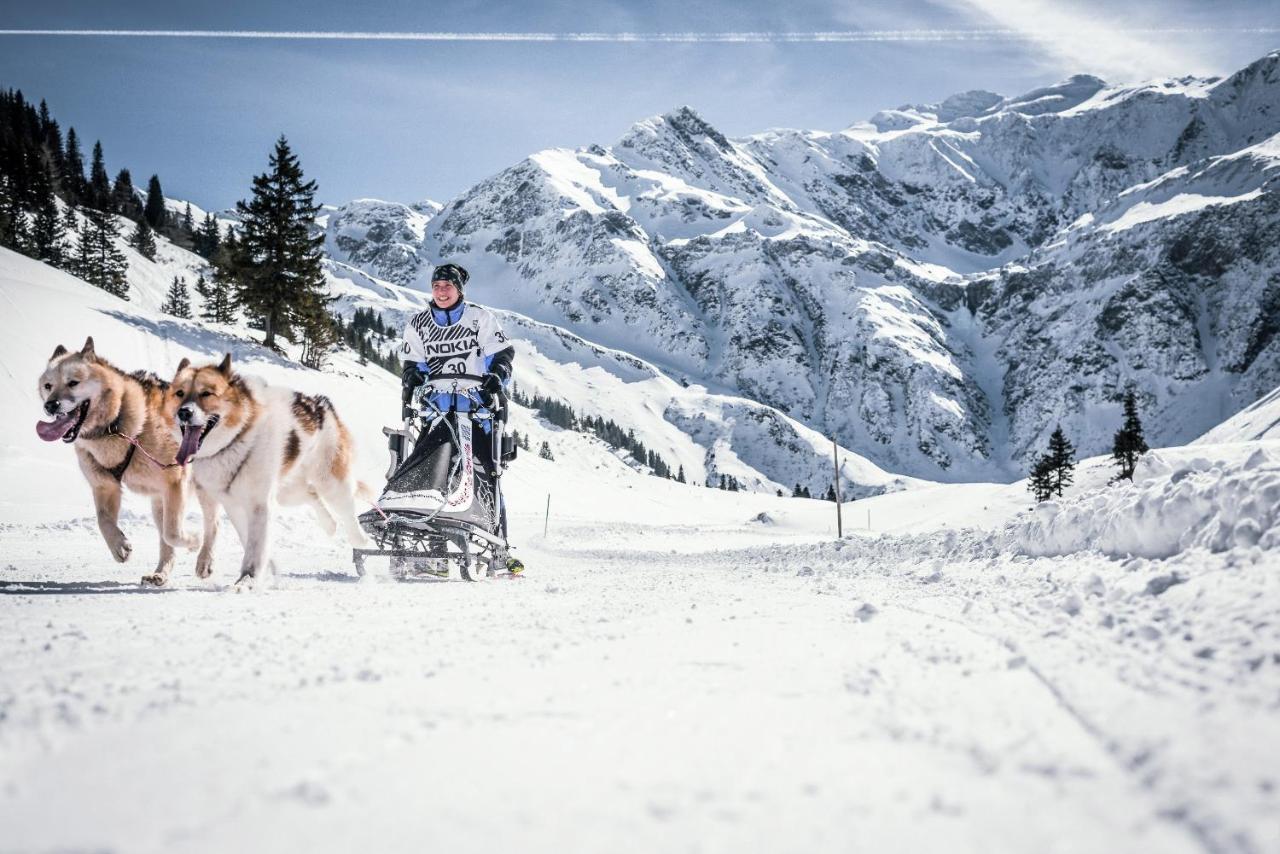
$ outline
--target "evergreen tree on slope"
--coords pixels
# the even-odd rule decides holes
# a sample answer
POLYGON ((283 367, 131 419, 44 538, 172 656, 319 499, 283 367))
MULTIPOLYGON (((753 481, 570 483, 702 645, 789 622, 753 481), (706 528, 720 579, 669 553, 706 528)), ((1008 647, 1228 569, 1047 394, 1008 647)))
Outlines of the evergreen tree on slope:
POLYGON ((276 335, 291 338, 300 320, 305 320, 311 330, 317 329, 316 302, 325 298, 321 261, 323 234, 311 235, 311 227, 320 206, 314 202, 315 181, 304 181, 300 164, 282 134, 269 158, 269 171, 253 178, 253 194, 250 200, 236 203, 242 222, 236 274, 239 287, 238 301, 250 315, 261 320, 265 333, 264 346, 276 348, 276 335))
POLYGON ((1124 421, 1121 429, 1114 436, 1112 457, 1119 469, 1117 479, 1132 479, 1135 471, 1138 458, 1149 449, 1145 439, 1141 422, 1137 410, 1136 394, 1133 389, 1128 389, 1125 394, 1123 401, 1124 421))
POLYGON ((185 280, 179 276, 175 276, 166 295, 166 299, 161 308, 162 312, 184 319, 190 319, 191 315, 189 294, 185 280))

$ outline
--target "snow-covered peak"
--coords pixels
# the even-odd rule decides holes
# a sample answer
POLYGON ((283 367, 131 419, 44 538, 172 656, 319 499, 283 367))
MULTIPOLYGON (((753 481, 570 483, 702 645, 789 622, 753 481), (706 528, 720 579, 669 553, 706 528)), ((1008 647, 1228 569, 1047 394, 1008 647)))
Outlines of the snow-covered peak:
POLYGON ((1073 76, 1064 81, 1050 86, 1034 89, 1022 95, 1006 99, 990 112, 1014 112, 1029 116, 1065 112, 1087 101, 1107 86, 1104 80, 1091 75, 1082 74, 1073 76))
POLYGON ((326 236, 326 252, 335 259, 361 268, 383 279, 399 284, 408 284, 417 278, 422 267, 430 263, 419 251, 429 222, 440 207, 433 202, 419 203, 415 206, 375 199, 356 199, 329 212, 323 224, 326 236), (428 205, 425 212, 419 207, 424 204, 428 205))

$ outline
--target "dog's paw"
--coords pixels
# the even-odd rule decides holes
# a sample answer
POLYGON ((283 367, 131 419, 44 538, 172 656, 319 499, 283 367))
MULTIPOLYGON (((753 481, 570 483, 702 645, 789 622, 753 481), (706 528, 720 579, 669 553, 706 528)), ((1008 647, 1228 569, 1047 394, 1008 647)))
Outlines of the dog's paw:
POLYGON ((197 560, 195 571, 198 578, 205 579, 211 576, 213 559, 211 555, 201 555, 197 560))
POLYGON ((132 545, 125 536, 121 535, 114 543, 109 544, 109 548, 113 556, 117 562, 124 563, 130 558, 132 551, 132 545))
POLYGON ((158 588, 166 586, 168 578, 167 573, 160 573, 158 572, 142 576, 140 583, 145 587, 153 587, 158 588))

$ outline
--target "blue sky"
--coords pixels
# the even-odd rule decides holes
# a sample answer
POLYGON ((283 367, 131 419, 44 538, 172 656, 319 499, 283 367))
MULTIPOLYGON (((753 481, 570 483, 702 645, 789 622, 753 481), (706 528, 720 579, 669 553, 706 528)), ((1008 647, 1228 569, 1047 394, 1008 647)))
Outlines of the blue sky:
POLYGON ((45 2, 5 5, 0 29, 139 29, 494 33, 765 33, 942 31, 942 41, 738 43, 291 40, 0 35, 0 86, 21 88, 30 98, 46 98, 64 128, 72 124, 87 142, 102 139, 110 172, 129 167, 138 183, 159 172, 167 193, 219 209, 244 196, 278 133, 286 133, 327 203, 368 196, 405 201, 448 198, 540 148, 614 142, 635 121, 688 103, 730 137, 783 126, 836 130, 885 107, 938 100, 954 92, 981 87, 1010 95, 1084 71, 1125 83, 1162 75, 1228 73, 1280 45, 1280 0, 1206 2, 1135 0, 1126 4, 1040 0, 878 0, 866 3, 798 2, 492 2, 226 2, 45 2), (1000 30, 999 36, 961 39, 947 33, 1000 30))

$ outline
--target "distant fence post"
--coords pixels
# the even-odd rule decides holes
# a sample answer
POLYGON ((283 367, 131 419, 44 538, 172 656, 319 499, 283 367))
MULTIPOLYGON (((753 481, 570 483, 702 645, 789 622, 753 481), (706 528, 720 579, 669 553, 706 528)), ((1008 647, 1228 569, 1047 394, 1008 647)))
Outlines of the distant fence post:
POLYGON ((834 492, 836 505, 837 525, 837 530, 838 538, 842 538, 842 516, 840 486, 840 474, 838 454, 838 445, 833 437, 834 492))
POLYGON ((546 509, 546 514, 544 520, 544 540, 548 534, 549 519, 550 501, 551 497, 549 493, 547 494, 546 509))

